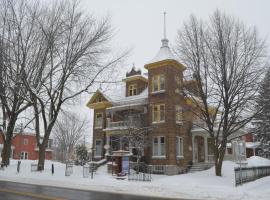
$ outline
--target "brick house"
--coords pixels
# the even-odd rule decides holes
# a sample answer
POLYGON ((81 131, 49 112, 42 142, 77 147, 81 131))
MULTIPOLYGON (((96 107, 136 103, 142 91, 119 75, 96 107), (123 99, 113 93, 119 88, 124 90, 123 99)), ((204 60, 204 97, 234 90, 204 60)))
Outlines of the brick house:
MULTIPOLYGON (((148 71, 146 78, 140 71, 134 68, 128 73, 123 81, 125 85, 124 94, 120 97, 115 97, 99 90, 93 95, 87 104, 89 108, 94 110, 93 144, 94 154, 94 159, 99 160, 105 158, 109 154, 109 150, 126 150, 132 152, 128 146, 116 144, 114 138, 118 135, 125 134, 128 128, 132 126, 148 126, 152 128, 148 135, 150 141, 150 145, 144 148, 144 154, 147 163, 158 167, 163 166, 177 174, 178 169, 184 168, 191 163, 207 163, 213 161, 213 153, 210 148, 210 136, 203 128, 195 125, 204 123, 197 120, 190 110, 190 101, 183 96, 183 90, 192 86, 192 80, 188 81, 183 81, 183 73, 186 67, 177 60, 173 55, 168 45, 168 41, 166 38, 162 40, 162 46, 154 58, 143 67, 148 71), (106 143, 107 151, 103 148, 106 143)), ((121 94, 121 91, 116 92, 121 94)), ((239 134, 242 134, 242 129, 239 134)))
MULTIPOLYGON (((15 133, 12 139, 12 145, 11 150, 12 150, 11 154, 11 158, 15 159, 36 160, 37 160, 39 155, 38 156, 39 150, 37 146, 36 137, 37 136, 33 133, 15 133)), ((45 159, 47 160, 51 160, 53 151, 51 148, 52 143, 52 139, 50 139, 49 142, 48 147, 46 150, 45 155, 45 159)), ((0 154, 2 151, 3 145, 3 141, 1 136, 0 138, 0 154)))

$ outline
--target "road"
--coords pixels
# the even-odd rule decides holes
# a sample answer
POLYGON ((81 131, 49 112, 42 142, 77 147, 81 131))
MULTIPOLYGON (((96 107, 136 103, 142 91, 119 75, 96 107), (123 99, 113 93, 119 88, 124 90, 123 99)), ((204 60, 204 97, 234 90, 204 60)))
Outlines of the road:
MULTIPOLYGON (((112 193, 92 191, 80 190, 71 189, 55 187, 47 186, 43 186, 28 184, 17 183, 4 181, 0 181, 0 200, 107 200, 105 199, 114 200, 170 200, 167 198, 150 197, 133 195, 124 194, 112 193)), ((185 199, 180 199, 183 200, 185 199)))

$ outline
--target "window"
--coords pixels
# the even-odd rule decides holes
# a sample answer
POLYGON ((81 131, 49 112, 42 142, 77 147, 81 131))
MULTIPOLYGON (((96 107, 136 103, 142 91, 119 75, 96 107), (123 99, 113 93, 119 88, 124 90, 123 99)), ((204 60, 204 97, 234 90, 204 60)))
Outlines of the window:
POLYGON ((184 156, 183 153, 183 138, 178 136, 176 138, 176 156, 179 157, 183 157, 184 156))
POLYGON ((161 105, 153 105, 152 110, 152 122, 156 123, 160 122, 164 122, 165 120, 165 105, 163 104, 159 104, 161 105))
POLYGON ((96 113, 95 122, 95 128, 102 128, 103 122, 103 114, 101 113, 96 113))
POLYGON ((176 93, 180 94, 181 82, 181 81, 180 77, 176 75, 175 78, 176 87, 175 92, 176 93))
POLYGON ((101 157, 102 155, 102 140, 98 139, 99 140, 95 140, 95 157, 101 157))
POLYGON ((181 80, 179 76, 175 76, 175 80, 177 87, 180 87, 181 85, 181 80))
POLYGON ((177 124, 178 123, 182 123, 183 119, 183 114, 182 107, 178 105, 176 105, 175 107, 176 119, 177 124))
POLYGON ((158 137, 154 137, 153 140, 153 157, 165 157, 165 152, 166 154, 165 147, 165 138, 164 136, 160 136, 158 137))
POLYGON ((100 102, 102 102, 102 98, 103 97, 99 96, 97 101, 100 102))
POLYGON ((24 139, 23 142, 24 145, 28 145, 28 139, 24 139))
POLYGON ((20 159, 23 160, 27 160, 28 158, 28 152, 21 152, 20 159))
POLYGON ((162 75, 156 75, 152 77, 152 92, 153 92, 165 91, 165 77, 162 73, 162 75))
POLYGON ((137 85, 133 84, 134 85, 129 85, 128 97, 129 96, 137 95, 137 85))

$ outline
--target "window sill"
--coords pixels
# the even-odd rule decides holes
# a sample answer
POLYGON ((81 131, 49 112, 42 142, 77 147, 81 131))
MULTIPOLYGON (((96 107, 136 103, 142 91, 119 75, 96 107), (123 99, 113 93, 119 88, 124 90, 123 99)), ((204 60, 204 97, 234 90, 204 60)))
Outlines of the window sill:
POLYGON ((94 158, 102 158, 102 156, 95 155, 94 158))
POLYGON ((94 129, 96 130, 97 129, 103 129, 103 127, 95 127, 94 129))
POLYGON ((166 156, 152 156, 152 159, 166 159, 166 156))
POLYGON ((165 121, 162 121, 158 122, 152 122, 152 124, 161 124, 165 123, 165 121))
POLYGON ((167 91, 165 90, 160 90, 158 91, 152 91, 151 94, 158 94, 165 93, 167 91))
POLYGON ((184 159, 184 156, 177 156, 177 159, 184 159))
POLYGON ((181 121, 176 121, 176 124, 181 125, 183 125, 183 122, 181 121))

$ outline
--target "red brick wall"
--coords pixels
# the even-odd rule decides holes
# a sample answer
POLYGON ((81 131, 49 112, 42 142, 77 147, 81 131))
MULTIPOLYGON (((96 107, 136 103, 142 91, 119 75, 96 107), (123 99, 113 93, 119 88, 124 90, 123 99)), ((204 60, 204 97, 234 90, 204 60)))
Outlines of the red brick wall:
MULTIPOLYGON (((13 153, 13 158, 16 159, 20 159, 20 156, 21 152, 27 152, 28 154, 28 159, 31 160, 37 160, 38 158, 38 149, 36 146, 37 142, 36 141, 36 137, 35 135, 31 135, 22 134, 18 135, 15 135, 12 140, 12 145, 14 146, 13 153), (24 139, 28 140, 28 144, 24 144, 24 139)), ((46 151, 45 154, 45 159, 47 160, 51 160, 52 158, 52 151, 46 151)), ((3 141, 1 136, 0 139, 0 144, 3 144, 3 141)))

